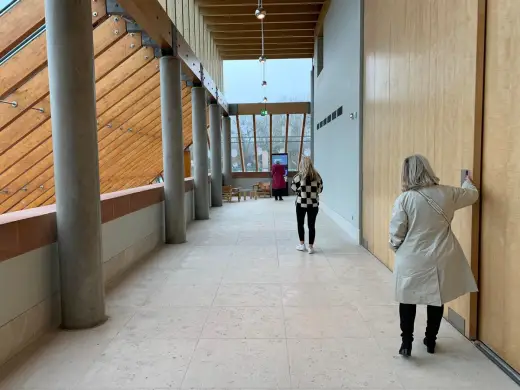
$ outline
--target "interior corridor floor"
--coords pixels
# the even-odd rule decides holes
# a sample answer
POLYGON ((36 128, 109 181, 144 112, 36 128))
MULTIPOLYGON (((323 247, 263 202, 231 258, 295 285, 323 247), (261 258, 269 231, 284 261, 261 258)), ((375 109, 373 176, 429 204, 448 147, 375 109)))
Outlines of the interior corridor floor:
POLYGON ((106 390, 125 389, 139 390, 180 389, 277 389, 458 390, 519 389, 503 373, 449 325, 444 323, 441 329, 437 355, 428 355, 421 343, 425 325, 425 310, 418 310, 413 358, 406 360, 396 354, 400 344, 397 307, 393 300, 391 273, 365 250, 346 239, 339 228, 322 211, 317 218, 317 253, 311 255, 294 251, 297 241, 293 200, 288 198, 283 203, 268 199, 227 204, 222 208, 212 210, 211 220, 190 224, 187 245, 162 247, 124 278, 121 283, 107 294, 107 308, 111 319, 104 325, 93 330, 73 332, 55 331, 4 366, 0 378, 0 389, 106 390))

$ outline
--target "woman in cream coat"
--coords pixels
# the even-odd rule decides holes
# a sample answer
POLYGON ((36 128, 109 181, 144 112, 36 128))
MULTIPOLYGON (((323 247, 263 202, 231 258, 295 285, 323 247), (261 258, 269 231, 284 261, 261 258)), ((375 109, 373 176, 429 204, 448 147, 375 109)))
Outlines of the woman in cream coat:
POLYGON ((456 210, 472 205, 478 200, 479 192, 468 177, 461 188, 439 185, 439 180, 435 175, 427 159, 419 154, 404 159, 402 171, 402 193, 395 202, 390 225, 390 246, 396 253, 394 271, 396 300, 400 303, 400 317, 402 336, 402 344, 399 354, 410 357, 412 348, 416 305, 427 305, 428 320, 424 342, 429 353, 434 353, 437 336, 443 316, 444 304, 468 293, 477 291, 477 287, 471 270, 461 247, 450 226, 456 210))

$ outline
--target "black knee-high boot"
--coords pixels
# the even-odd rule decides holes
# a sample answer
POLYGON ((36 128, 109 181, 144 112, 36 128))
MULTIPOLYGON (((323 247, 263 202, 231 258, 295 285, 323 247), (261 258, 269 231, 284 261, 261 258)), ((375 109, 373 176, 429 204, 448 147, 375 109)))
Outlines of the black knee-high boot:
POLYGON ((438 333, 440 329, 444 311, 444 306, 427 306, 427 326, 425 336, 424 343, 427 348, 428 353, 435 353, 436 342, 438 333))
POLYGON ((402 343, 401 347, 399 351, 400 354, 407 357, 411 355, 413 340, 414 326, 416 314, 416 305, 410 304, 400 304, 399 310, 400 314, 400 323, 401 331, 402 343))

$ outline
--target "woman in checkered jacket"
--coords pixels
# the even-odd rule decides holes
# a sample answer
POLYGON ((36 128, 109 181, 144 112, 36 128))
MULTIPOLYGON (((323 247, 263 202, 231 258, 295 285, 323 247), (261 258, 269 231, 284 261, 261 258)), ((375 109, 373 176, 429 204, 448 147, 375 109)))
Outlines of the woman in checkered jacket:
POLYGON ((304 157, 300 164, 300 168, 298 174, 293 178, 291 188, 296 194, 296 210, 298 231, 300 242, 296 249, 300 251, 308 250, 310 254, 314 253, 315 229, 315 224, 319 209, 319 195, 323 190, 323 182, 321 177, 314 167, 312 161, 309 157, 304 157), (304 223, 306 213, 309 232, 309 246, 307 250, 305 244, 305 240, 304 223))

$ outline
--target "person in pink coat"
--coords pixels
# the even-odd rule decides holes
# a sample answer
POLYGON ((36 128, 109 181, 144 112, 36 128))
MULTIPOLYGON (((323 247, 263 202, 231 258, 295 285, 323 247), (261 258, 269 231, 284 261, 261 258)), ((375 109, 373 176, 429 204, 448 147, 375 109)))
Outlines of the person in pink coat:
POLYGON ((271 173, 272 175, 272 184, 273 194, 275 197, 275 201, 279 200, 281 201, 283 200, 282 195, 282 191, 286 188, 286 184, 284 176, 285 174, 285 168, 281 165, 280 165, 279 161, 275 161, 275 163, 272 167, 271 173))

